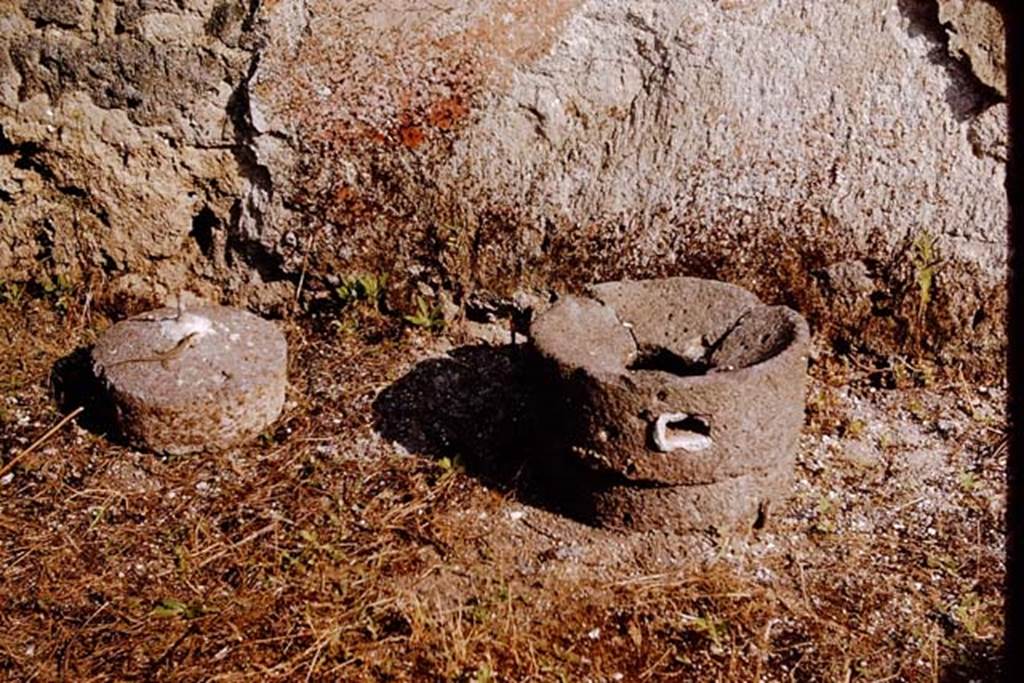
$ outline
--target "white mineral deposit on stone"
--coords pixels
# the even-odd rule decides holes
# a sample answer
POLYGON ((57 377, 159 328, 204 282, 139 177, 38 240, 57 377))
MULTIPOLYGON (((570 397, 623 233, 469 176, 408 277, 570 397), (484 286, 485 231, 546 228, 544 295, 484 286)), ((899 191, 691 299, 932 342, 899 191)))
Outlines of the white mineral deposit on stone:
POLYGON ((706 435, 687 430, 674 430, 670 428, 671 424, 688 420, 691 416, 685 413, 666 413, 659 416, 655 424, 653 440, 657 448, 662 452, 670 452, 678 449, 693 452, 704 450, 713 445, 711 438, 706 435))
POLYGON ((216 333, 212 321, 206 317, 190 313, 184 312, 179 319, 161 320, 160 327, 162 335, 175 341, 180 340, 191 334, 195 334, 197 339, 216 333))

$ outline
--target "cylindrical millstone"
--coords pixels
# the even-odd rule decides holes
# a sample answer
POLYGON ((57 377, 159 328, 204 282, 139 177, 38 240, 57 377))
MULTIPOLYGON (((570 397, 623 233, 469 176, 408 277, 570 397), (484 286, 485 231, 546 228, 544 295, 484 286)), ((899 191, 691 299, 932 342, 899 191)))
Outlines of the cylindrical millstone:
POLYGON ((754 525, 767 514, 771 502, 785 498, 792 487, 793 474, 792 456, 774 468, 722 480, 709 484, 644 487, 622 482, 598 485, 583 507, 583 512, 594 523, 604 528, 637 531, 670 530, 685 533, 754 525))
MULTIPOLYGON (((627 510, 635 528, 646 528, 648 523, 636 517, 661 505, 701 506, 701 500, 714 501, 707 512, 709 518, 729 522, 725 500, 731 496, 735 511, 752 509, 748 499, 763 481, 764 494, 776 494, 792 467, 792 458, 803 421, 808 332, 804 318, 786 307, 764 305, 748 291, 720 282, 684 277, 659 280, 607 283, 589 288, 585 297, 566 297, 533 322, 531 334, 553 405, 552 438, 563 445, 563 454, 616 485, 595 487, 593 511, 597 523, 624 518, 615 511, 627 510)), ((680 522, 698 517, 668 510, 654 517, 680 522)))
POLYGON ((101 337, 92 352, 93 370, 111 400, 116 425, 127 442, 135 447, 170 454, 220 450, 240 443, 260 433, 279 416, 284 402, 287 379, 287 343, 275 324, 244 311, 222 306, 203 306, 185 311, 165 308, 138 315, 115 324, 101 337))

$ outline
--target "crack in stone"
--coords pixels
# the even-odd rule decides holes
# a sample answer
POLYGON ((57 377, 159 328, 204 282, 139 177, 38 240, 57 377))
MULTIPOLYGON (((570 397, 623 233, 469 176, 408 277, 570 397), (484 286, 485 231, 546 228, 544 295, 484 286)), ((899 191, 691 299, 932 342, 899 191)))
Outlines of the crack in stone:
POLYGON ((588 297, 611 310, 617 321, 629 334, 633 342, 634 349, 631 355, 630 363, 632 363, 641 351, 641 346, 637 338, 634 330, 632 324, 623 320, 616 308, 610 305, 596 294, 588 293, 588 297))

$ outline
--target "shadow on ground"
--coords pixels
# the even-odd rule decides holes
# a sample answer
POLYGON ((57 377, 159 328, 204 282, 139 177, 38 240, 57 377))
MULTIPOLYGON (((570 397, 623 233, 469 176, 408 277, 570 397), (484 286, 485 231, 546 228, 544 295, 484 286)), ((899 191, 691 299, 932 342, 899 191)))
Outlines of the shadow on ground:
POLYGON ((95 434, 116 440, 113 410, 108 398, 104 396, 102 389, 92 369, 91 360, 91 347, 83 346, 56 361, 51 369, 50 382, 54 398, 61 413, 66 415, 81 406, 85 409, 77 419, 77 423, 83 428, 95 434))
POLYGON ((960 683, 971 681, 1002 680, 1003 668, 1003 655, 999 643, 988 640, 975 639, 968 642, 965 647, 960 647, 953 660, 943 665, 938 679, 939 683, 960 683))
POLYGON ((450 464, 503 494, 512 493, 523 502, 586 522, 586 515, 575 492, 579 477, 556 458, 556 448, 549 440, 552 427, 546 423, 544 387, 536 377, 526 346, 460 346, 445 357, 425 360, 380 393, 373 405, 375 428, 379 434, 412 452, 440 460, 446 458, 450 464))

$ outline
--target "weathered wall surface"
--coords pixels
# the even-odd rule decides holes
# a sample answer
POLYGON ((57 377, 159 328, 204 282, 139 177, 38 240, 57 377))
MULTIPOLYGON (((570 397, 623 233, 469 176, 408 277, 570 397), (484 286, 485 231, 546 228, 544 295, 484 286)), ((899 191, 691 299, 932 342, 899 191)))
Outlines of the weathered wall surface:
POLYGON ((396 283, 419 281, 460 296, 477 288, 505 291, 524 285, 574 285, 610 277, 686 273, 727 278, 808 309, 813 320, 881 347, 905 337, 966 352, 999 344, 1005 255, 1005 115, 1000 13, 986 0, 802 0, 689 0, 684 2, 589 0, 442 0, 438 2, 285 0, 250 3, 81 0, 78 4, 29 0, 5 5, 0 84, 5 167, 0 269, 15 276, 30 273, 42 253, 56 265, 105 269, 114 280, 176 284, 192 274, 237 295, 267 302, 286 296, 301 270, 311 290, 353 270, 386 270, 396 283))
POLYGON ((158 295, 188 280, 212 292, 214 279, 229 280, 230 264, 209 257, 213 241, 229 239, 225 228, 247 190, 235 120, 236 102, 251 61, 251 38, 243 35, 249 18, 247 3, 205 0, 0 0, 0 279, 30 279, 48 271, 79 277, 105 277, 130 294, 158 295))
POLYGON ((1005 35, 1002 14, 1003 0, 938 0, 939 11, 938 20, 950 29, 948 37, 949 50, 952 55, 965 57, 969 62, 972 70, 979 80, 1003 96, 1007 94, 1005 35))

